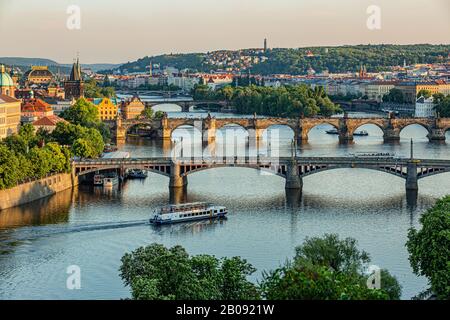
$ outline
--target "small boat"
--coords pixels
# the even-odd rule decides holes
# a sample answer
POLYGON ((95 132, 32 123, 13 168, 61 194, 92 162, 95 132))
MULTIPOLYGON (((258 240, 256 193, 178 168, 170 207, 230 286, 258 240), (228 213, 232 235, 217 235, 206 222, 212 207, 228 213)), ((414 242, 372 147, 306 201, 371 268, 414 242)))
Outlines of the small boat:
POLYGON ((103 185, 105 176, 102 174, 98 174, 98 173, 94 175, 93 184, 97 186, 102 185, 103 185))
POLYGON ((119 179, 117 175, 113 175, 115 176, 108 176, 104 178, 103 182, 103 186, 106 188, 111 188, 113 187, 119 183, 119 179))
POLYGON ((354 133, 353 135, 356 136, 367 136, 369 135, 367 131, 364 130, 355 132, 354 133))
POLYGON ((176 205, 170 205, 162 207, 159 210, 155 211, 149 221, 152 224, 160 225, 163 224, 171 224, 181 222, 191 221, 198 220, 224 218, 228 212, 227 208, 223 206, 218 206, 202 202, 197 202, 195 203, 191 203, 176 205))
POLYGON ((132 169, 128 171, 127 176, 128 179, 143 179, 147 178, 148 175, 146 171, 139 169, 132 169))
POLYGON ((106 146, 105 144, 104 151, 102 152, 107 153, 114 152, 118 150, 118 148, 117 147, 113 145, 107 144, 106 146))
POLYGON ((326 130, 327 135, 328 134, 332 134, 335 135, 339 134, 338 130, 336 129, 332 129, 330 130, 326 130))

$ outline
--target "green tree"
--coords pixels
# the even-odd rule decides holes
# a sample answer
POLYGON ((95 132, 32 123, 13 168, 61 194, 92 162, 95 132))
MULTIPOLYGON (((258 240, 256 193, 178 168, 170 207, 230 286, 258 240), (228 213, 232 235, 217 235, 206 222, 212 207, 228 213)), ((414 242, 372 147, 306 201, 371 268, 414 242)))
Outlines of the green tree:
POLYGON ((125 284, 131 287, 133 299, 187 299, 191 300, 206 299, 254 299, 259 297, 256 286, 245 278, 255 271, 253 267, 244 260, 237 257, 231 258, 218 259, 212 256, 202 255, 190 257, 181 246, 167 248, 159 244, 153 244, 146 247, 141 247, 130 253, 125 254, 122 258, 122 264, 120 268, 120 274, 125 284))
POLYGON ((389 298, 386 292, 380 289, 369 289, 362 280, 361 278, 354 274, 349 274, 340 272, 336 272, 325 266, 306 264, 292 264, 288 263, 284 266, 268 273, 263 273, 263 280, 261 284, 261 289, 263 293, 263 297, 270 300, 386 300, 389 298))
POLYGON ((81 98, 76 101, 76 103, 63 112, 62 111, 61 117, 72 123, 72 124, 84 126, 91 126, 99 122, 99 117, 98 110, 95 105, 83 98, 81 98))
POLYGON ((145 107, 143 111, 142 109, 141 116, 145 119, 151 120, 152 119, 154 115, 153 110, 151 107, 146 107, 146 109, 145 107))
POLYGON ((0 143, 0 189, 4 189, 14 187, 20 179, 20 164, 17 157, 15 155, 6 145, 0 143))
POLYGON ((163 118, 165 114, 163 111, 156 111, 154 115, 154 119, 155 119, 159 120, 163 118))
POLYGON ((421 89, 417 94, 417 98, 419 98, 423 96, 423 97, 427 99, 431 97, 432 95, 431 91, 425 89, 421 89))
POLYGON ((405 99, 404 95, 402 91, 396 88, 392 88, 389 93, 383 96, 383 102, 400 103, 400 104, 405 103, 405 99))
POLYGON ((450 95, 443 97, 443 95, 435 95, 435 99, 434 101, 436 104, 436 110, 439 115, 443 117, 450 117, 450 95))
POLYGON ((415 274, 427 277, 432 291, 436 294, 439 299, 450 299, 450 195, 440 200, 431 208, 421 216, 420 221, 422 228, 420 231, 413 228, 409 230, 408 239, 406 246, 410 255, 409 258, 411 265, 415 274))
POLYGON ((87 140, 82 138, 77 138, 74 142, 72 146, 72 153, 76 156, 83 158, 88 158, 95 157, 96 155, 95 151, 93 149, 91 144, 87 140))

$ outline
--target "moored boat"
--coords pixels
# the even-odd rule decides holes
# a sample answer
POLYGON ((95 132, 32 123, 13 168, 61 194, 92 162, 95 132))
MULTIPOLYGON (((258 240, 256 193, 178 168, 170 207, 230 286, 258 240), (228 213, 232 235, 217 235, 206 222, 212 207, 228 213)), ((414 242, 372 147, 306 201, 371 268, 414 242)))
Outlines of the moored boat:
POLYGON ((336 129, 329 129, 331 130, 326 130, 326 131, 327 134, 331 134, 335 135, 339 134, 338 130, 336 129))
POLYGON ((113 176, 108 176, 104 178, 103 182, 103 186, 106 188, 111 188, 113 187, 119 183, 119 179, 117 175, 111 175, 113 176))
POLYGON ((354 133, 353 135, 356 136, 367 136, 369 135, 367 131, 364 130, 355 132, 354 133))
POLYGON ((195 203, 191 203, 176 205, 170 205, 162 207, 158 210, 154 212, 149 221, 150 223, 159 225, 162 224, 170 224, 174 223, 198 220, 211 219, 224 218, 228 212, 227 208, 223 206, 218 206, 202 202, 197 202, 195 203))
POLYGON ((146 171, 139 169, 132 169, 127 172, 127 178, 130 179, 143 179, 147 178, 148 175, 146 171))

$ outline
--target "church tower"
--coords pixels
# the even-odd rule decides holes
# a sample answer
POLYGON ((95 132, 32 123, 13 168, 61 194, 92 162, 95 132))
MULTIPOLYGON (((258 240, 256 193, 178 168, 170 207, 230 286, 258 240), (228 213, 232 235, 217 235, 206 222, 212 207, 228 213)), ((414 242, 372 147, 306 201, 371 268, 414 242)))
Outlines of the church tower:
POLYGON ((77 61, 73 64, 69 79, 69 80, 65 81, 64 86, 66 99, 77 99, 84 96, 84 83, 82 78, 81 69, 79 62, 79 60, 77 57, 77 61))

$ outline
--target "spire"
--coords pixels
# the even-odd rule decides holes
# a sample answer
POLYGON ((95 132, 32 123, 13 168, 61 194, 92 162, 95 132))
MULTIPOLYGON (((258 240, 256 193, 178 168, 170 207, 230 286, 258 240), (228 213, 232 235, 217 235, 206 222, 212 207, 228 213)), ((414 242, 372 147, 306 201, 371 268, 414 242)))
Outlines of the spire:
POLYGON ((79 63, 79 59, 78 56, 76 62, 74 62, 72 68, 69 80, 72 81, 81 81, 81 69, 79 63))

